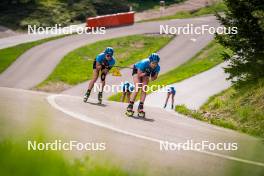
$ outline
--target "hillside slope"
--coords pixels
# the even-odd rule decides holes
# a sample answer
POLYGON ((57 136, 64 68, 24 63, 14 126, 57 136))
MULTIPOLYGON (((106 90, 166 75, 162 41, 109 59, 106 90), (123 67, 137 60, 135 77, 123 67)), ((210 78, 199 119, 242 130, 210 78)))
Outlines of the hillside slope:
POLYGON ((176 111, 187 115, 191 115, 192 117, 212 123, 221 126, 237 130, 253 135, 257 136, 264 137, 264 79, 260 79, 259 81, 247 83, 246 84, 235 87, 234 86, 210 98, 208 102, 203 105, 199 111, 192 111, 187 109, 183 106, 177 106, 176 111))

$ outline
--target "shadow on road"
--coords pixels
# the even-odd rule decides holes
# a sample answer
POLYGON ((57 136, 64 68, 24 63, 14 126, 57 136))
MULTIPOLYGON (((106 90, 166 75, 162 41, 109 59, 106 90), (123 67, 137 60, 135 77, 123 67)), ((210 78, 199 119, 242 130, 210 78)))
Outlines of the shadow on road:
POLYGON ((132 118, 137 120, 141 120, 150 122, 154 122, 155 120, 154 119, 146 118, 147 117, 143 118, 136 116, 132 116, 129 118, 132 118))
POLYGON ((90 102, 86 102, 92 105, 98 105, 96 106, 106 107, 108 105, 96 103, 90 102))

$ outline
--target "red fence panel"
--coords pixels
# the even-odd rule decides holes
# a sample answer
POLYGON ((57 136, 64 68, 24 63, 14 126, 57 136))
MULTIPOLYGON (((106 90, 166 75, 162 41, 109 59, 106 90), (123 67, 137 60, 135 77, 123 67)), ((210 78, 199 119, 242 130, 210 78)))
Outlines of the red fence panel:
POLYGON ((121 13, 108 15, 103 16, 99 16, 95 17, 87 18, 86 25, 86 27, 113 27, 126 25, 130 25, 134 23, 134 12, 129 12, 125 13, 121 13))

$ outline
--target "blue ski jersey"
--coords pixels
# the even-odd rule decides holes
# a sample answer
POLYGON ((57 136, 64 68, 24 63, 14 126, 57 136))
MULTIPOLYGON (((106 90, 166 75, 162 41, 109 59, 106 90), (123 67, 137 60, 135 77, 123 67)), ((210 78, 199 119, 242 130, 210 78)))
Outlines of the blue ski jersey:
POLYGON ((107 60, 105 57, 106 54, 104 53, 100 53, 102 54, 97 55, 96 60, 96 62, 100 62, 98 63, 103 64, 103 62, 107 62, 110 67, 114 66, 115 64, 115 58, 113 57, 112 56, 111 60, 107 60))
POLYGON ((154 69, 153 70, 150 66, 150 62, 148 58, 146 59, 144 59, 140 61, 135 64, 135 67, 143 72, 148 72, 146 71, 150 70, 151 75, 156 74, 157 72, 157 75, 160 71, 160 67, 158 64, 157 67, 154 69))

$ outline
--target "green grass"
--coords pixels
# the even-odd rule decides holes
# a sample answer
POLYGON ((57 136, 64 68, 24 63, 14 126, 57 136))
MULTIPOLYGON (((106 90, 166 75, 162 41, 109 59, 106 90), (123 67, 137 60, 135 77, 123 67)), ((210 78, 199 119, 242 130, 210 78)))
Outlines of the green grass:
POLYGON ((157 18, 150 19, 141 21, 139 22, 156 21, 169 20, 174 19, 178 19, 191 18, 206 15, 213 14, 217 12, 222 12, 227 9, 226 5, 222 2, 218 2, 210 6, 201 8, 197 10, 193 11, 184 11, 178 12, 173 15, 168 16, 164 16, 157 18))
POLYGON ((27 176, 31 175, 46 176, 99 176, 103 175, 112 176, 144 175, 142 174, 136 173, 140 171, 130 171, 126 170, 119 165, 113 163, 113 161, 105 157, 98 157, 89 155, 85 155, 78 159, 75 158, 75 156, 71 156, 68 151, 66 156, 62 151, 54 150, 27 150, 27 140, 39 142, 54 142, 54 140, 49 140, 45 137, 33 135, 37 137, 26 137, 22 139, 18 139, 13 137, 8 139, 1 139, 0 144, 0 175, 7 176, 12 175, 27 176))
MULTIPOLYGON (((188 61, 185 63, 166 73, 159 76, 157 80, 149 83, 151 84, 148 85, 156 85, 163 86, 178 82, 193 76, 197 74, 207 70, 213 67, 222 62, 223 62, 223 57, 222 52, 226 52, 230 53, 230 50, 226 49, 221 45, 213 41, 210 43, 192 58, 188 61)), ((119 93, 110 97, 109 96, 109 100, 114 101, 120 101, 121 93, 119 93)), ((147 92, 150 93, 152 92, 147 92)))
POLYGON ((188 109, 184 106, 177 106, 176 111, 183 114, 188 115, 197 119, 209 122, 210 123, 224 127, 236 130, 252 135, 257 136, 264 137, 264 78, 254 82, 249 82, 242 85, 232 87, 216 95, 211 97, 198 111, 193 111, 188 109))
POLYGON ((71 85, 75 85, 79 83, 83 82, 92 78, 92 64, 96 56, 100 53, 108 46, 113 47, 115 51, 116 65, 121 66, 128 66, 143 58, 145 58, 151 53, 157 51, 167 44, 172 38, 172 36, 161 35, 132 35, 134 36, 129 36, 118 38, 101 41, 84 46, 73 51, 66 55, 58 65, 55 69, 44 82, 37 86, 37 89, 44 90, 47 86, 54 85, 60 83, 71 85))
POLYGON ((12 47, 1 49, 0 50, 0 73, 1 73, 6 69, 20 56, 25 52, 33 47, 49 41, 58 39, 63 37, 66 35, 59 35, 61 36, 52 37, 40 40, 37 41, 20 44, 12 47))

